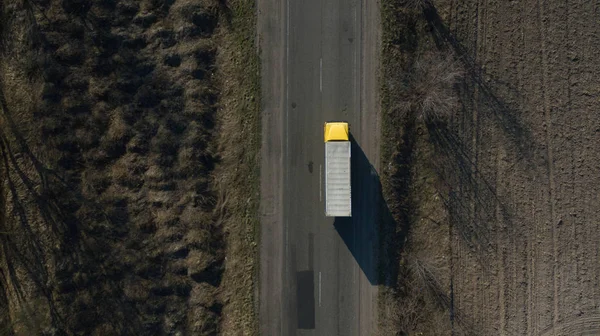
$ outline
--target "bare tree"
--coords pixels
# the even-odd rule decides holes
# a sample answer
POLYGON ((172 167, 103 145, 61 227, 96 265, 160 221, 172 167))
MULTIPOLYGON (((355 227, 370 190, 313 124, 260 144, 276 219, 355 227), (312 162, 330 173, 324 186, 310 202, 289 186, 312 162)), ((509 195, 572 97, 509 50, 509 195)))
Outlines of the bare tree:
POLYGON ((454 88, 464 74, 463 70, 453 54, 440 55, 439 53, 428 53, 420 56, 414 64, 413 70, 411 74, 411 81, 413 84, 413 95, 417 116, 426 120, 437 120, 448 116, 457 107, 458 101, 454 88))
POLYGON ((407 0, 406 3, 406 7, 417 10, 423 10, 427 8, 432 5, 431 2, 431 0, 407 0))

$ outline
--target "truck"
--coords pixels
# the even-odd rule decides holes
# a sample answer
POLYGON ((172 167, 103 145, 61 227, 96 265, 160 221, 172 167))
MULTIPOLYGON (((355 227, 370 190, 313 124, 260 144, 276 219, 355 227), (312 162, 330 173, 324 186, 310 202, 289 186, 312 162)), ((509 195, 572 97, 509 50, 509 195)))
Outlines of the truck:
POLYGON ((351 186, 351 142, 349 136, 349 123, 342 121, 330 121, 324 123, 325 161, 325 215, 328 217, 351 217, 352 213, 351 186))

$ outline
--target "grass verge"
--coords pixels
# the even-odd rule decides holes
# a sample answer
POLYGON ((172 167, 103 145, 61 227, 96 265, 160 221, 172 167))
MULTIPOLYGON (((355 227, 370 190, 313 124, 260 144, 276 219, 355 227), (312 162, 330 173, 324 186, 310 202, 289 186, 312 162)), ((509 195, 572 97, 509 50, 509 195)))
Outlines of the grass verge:
POLYGON ((258 217, 259 195, 260 106, 259 63, 255 40, 256 23, 255 2, 251 0, 234 0, 229 3, 231 22, 220 38, 222 47, 217 59, 222 86, 221 106, 218 117, 221 121, 220 129, 219 150, 222 155, 222 163, 215 173, 217 185, 224 197, 222 201, 227 213, 224 224, 227 244, 226 267, 223 277, 223 298, 226 306, 223 312, 222 331, 224 335, 254 335, 258 333, 257 314, 257 305, 255 296, 258 274, 257 242, 259 238, 259 221, 258 217))
POLYGON ((386 139, 381 146, 383 172, 381 177, 384 199, 394 219, 381 223, 381 237, 380 276, 381 280, 379 330, 381 335, 443 335, 451 330, 452 295, 449 274, 450 263, 448 237, 449 227, 444 201, 447 191, 440 177, 439 156, 432 140, 436 125, 445 123, 455 106, 454 86, 462 74, 453 55, 438 49, 432 39, 429 25, 423 14, 428 2, 409 0, 384 0, 381 4, 382 25, 381 82, 380 92, 382 111, 382 139, 386 139))

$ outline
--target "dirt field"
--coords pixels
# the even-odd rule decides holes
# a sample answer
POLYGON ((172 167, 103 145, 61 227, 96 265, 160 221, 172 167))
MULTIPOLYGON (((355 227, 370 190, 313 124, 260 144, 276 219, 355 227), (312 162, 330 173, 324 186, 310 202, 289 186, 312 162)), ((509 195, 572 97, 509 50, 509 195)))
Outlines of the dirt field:
POLYGON ((385 66, 394 71, 384 74, 384 105, 393 124, 386 134, 399 140, 387 149, 387 159, 397 163, 388 170, 388 200, 396 223, 383 227, 390 232, 394 227, 398 254, 389 251, 386 259, 394 281, 389 281, 382 321, 387 331, 401 330, 409 334, 500 335, 575 335, 600 333, 600 211, 600 150, 600 114, 598 107, 600 92, 600 3, 593 1, 437 1, 419 8, 408 7, 420 1, 389 1, 384 16, 384 44, 388 51, 385 66), (424 90, 417 78, 438 78, 424 90))
POLYGON ((18 0, 0 2, 0 324, 0 335, 179 335, 252 334, 256 329, 254 307, 255 250, 258 179, 258 65, 255 45, 254 6, 252 1, 172 0, 113 0, 91 1, 18 0))

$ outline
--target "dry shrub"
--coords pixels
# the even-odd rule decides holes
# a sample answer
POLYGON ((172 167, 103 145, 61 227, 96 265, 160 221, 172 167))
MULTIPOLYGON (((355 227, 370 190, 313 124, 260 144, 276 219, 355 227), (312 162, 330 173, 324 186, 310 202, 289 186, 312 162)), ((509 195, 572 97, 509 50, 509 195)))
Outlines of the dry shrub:
POLYGON ((148 181, 153 182, 160 182, 165 180, 167 176, 166 175, 165 170, 164 168, 157 165, 151 165, 146 171, 144 174, 144 178, 148 181))
POLYGON ((86 128, 77 128, 75 131, 75 140, 78 144, 83 150, 87 150, 97 146, 99 142, 99 134, 92 132, 86 128))
POLYGON ((458 99, 456 86, 464 75, 464 70, 461 64, 452 53, 441 54, 437 51, 423 53, 417 56, 409 71, 406 80, 406 88, 395 99, 391 109, 397 113, 399 118, 409 115, 413 115, 427 122, 447 119, 455 110, 458 106, 458 99))
POLYGON ((89 88, 88 93, 93 97, 99 99, 103 99, 107 97, 111 88, 111 81, 109 81, 104 78, 95 77, 91 77, 89 81, 89 88))
POLYGON ((406 0, 406 7, 415 10, 423 10, 428 8, 432 5, 431 0, 406 0))
POLYGON ((164 126, 160 125, 156 134, 151 141, 151 151, 156 154, 158 154, 157 158, 159 163, 164 167, 170 167, 172 164, 177 154, 179 145, 178 140, 174 135, 171 130, 164 126))
POLYGON ((175 171, 177 175, 183 178, 195 176, 202 175, 204 168, 200 165, 199 156, 199 151, 192 147, 185 146, 179 149, 177 156, 177 162, 175 171))
POLYGON ((13 335, 17 336, 40 335, 51 330, 51 319, 48 313, 49 309, 48 302, 40 297, 29 302, 21 302, 18 308, 14 310, 12 316, 11 315, 12 326, 6 326, 12 329, 4 330, 4 326, 0 327, 0 335, 13 335))
POLYGON ((161 228, 174 226, 178 223, 179 219, 175 213, 173 208, 152 208, 150 211, 153 221, 157 228, 161 228))
POLYGON ((443 270, 441 266, 427 259, 417 257, 412 260, 410 267, 416 283, 416 285, 423 289, 426 289, 426 292, 434 302, 438 303, 442 309, 447 309, 450 307, 449 294, 449 286, 442 283, 441 279, 443 270))
POLYGON ((192 228, 200 226, 208 226, 207 224, 211 222, 210 214, 203 212, 200 208, 196 207, 190 201, 183 209, 180 214, 180 220, 183 226, 187 228, 192 228))
POLYGON ((142 186, 144 182, 143 178, 145 170, 146 170, 145 165, 137 155, 129 153, 126 154, 115 162, 110 169, 110 173, 112 177, 113 182, 133 190, 139 190, 142 186))
POLYGON ((188 268, 188 274, 192 275, 195 274, 199 274, 205 271, 211 264, 215 262, 215 256, 205 251, 199 250, 192 250, 186 259, 186 263, 188 268))
POLYGON ((108 130, 106 134, 106 141, 112 141, 117 142, 123 140, 127 134, 129 128, 123 118, 123 111, 119 108, 112 112, 110 119, 109 126, 108 130))
POLYGON ((178 226, 168 226, 166 227, 158 227, 156 231, 153 236, 153 241, 158 241, 162 244, 166 244, 180 241, 186 236, 178 226))
POLYGON ((123 294, 130 300, 141 302, 143 302, 148 299, 149 291, 151 283, 149 280, 143 279, 136 279, 129 277, 124 280, 123 289, 123 294))
POLYGON ((450 294, 450 288, 444 279, 443 274, 447 273, 443 261, 431 257, 416 255, 408 250, 402 262, 402 271, 398 281, 399 289, 392 301, 395 305, 389 317, 395 330, 407 335, 449 335, 451 331, 449 316, 451 308, 450 294))
POLYGON ((101 336, 118 334, 119 330, 118 326, 116 326, 108 322, 104 322, 106 323, 99 324, 95 329, 91 336, 101 336))
POLYGON ((197 227, 198 228, 193 228, 188 231, 185 235, 183 239, 190 248, 200 249, 205 250, 209 250, 208 243, 210 241, 211 233, 207 228, 203 228, 197 227))
POLYGON ((176 192, 172 191, 166 191, 152 190, 147 192, 147 199, 150 204, 161 207, 169 207, 174 205, 177 200, 178 196, 176 192))
POLYGON ((213 312, 210 309, 203 306, 198 305, 193 307, 192 308, 190 314, 188 314, 188 331, 193 335, 215 335, 219 334, 219 330, 218 325, 219 321, 219 317, 213 312))
POLYGON ((110 176, 109 176, 101 171, 89 169, 82 173, 81 185, 82 192, 85 197, 95 197, 103 192, 110 186, 111 182, 110 176))
POLYGON ((437 52, 432 52, 420 55, 414 65, 410 78, 412 85, 412 89, 410 102, 417 105, 415 107, 418 116, 426 121, 433 121, 448 118, 458 105, 458 98, 455 91, 455 86, 465 73, 453 54, 441 54, 437 52))
POLYGON ((197 306, 210 307, 219 302, 216 298, 216 294, 218 293, 218 289, 211 285, 205 282, 199 283, 194 283, 192 287, 190 300, 189 302, 190 306, 197 306))

